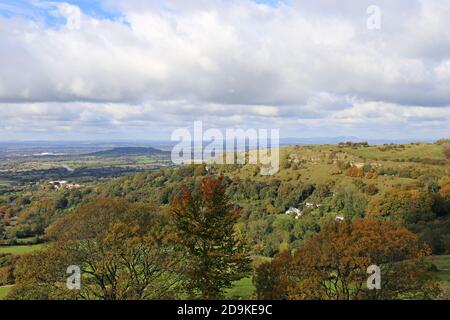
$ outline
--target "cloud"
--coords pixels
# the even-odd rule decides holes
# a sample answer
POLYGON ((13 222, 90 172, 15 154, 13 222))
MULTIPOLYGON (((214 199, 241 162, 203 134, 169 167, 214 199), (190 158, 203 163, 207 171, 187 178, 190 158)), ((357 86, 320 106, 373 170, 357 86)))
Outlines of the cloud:
MULTIPOLYGON (((122 130, 156 124, 169 128, 205 118, 212 125, 270 126, 277 123, 291 131, 300 123, 316 128, 315 135, 341 133, 341 127, 353 126, 356 131, 365 125, 370 132, 375 118, 396 128, 422 126, 448 125, 450 100, 450 37, 446 31, 450 28, 450 4, 442 1, 378 1, 382 14, 382 26, 380 31, 367 30, 366 26, 368 1, 342 1, 337 4, 330 1, 297 1, 263 4, 252 1, 227 1, 215 0, 190 2, 182 1, 123 1, 107 0, 102 5, 121 13, 113 17, 98 16, 83 10, 73 2, 35 2, 37 12, 65 20, 61 25, 46 22, 48 17, 16 14, 0 18, 0 109, 8 110, 0 125, 11 131, 13 118, 17 125, 17 131, 61 125, 74 133, 81 127, 92 132, 101 127, 122 130), (320 132, 324 122, 331 126, 325 133, 320 132), (30 124, 20 127, 21 122, 30 124)), ((450 133, 444 126, 442 135, 450 133)), ((29 4, 26 13, 34 8, 29 4)))

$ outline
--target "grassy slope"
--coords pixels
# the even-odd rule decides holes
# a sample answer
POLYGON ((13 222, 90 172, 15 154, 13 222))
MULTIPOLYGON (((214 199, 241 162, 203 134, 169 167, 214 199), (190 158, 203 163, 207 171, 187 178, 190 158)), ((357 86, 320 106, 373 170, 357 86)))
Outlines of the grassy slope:
POLYGON ((0 249, 0 254, 5 253, 7 253, 17 255, 32 253, 43 249, 44 248, 44 244, 38 244, 36 245, 29 245, 9 246, 1 246, 0 249))
POLYGON ((243 300, 247 300, 251 299, 254 294, 255 290, 251 277, 247 277, 240 280, 234 283, 234 286, 226 292, 226 298, 230 299, 237 298, 243 300))
POLYGON ((437 266, 438 270, 438 275, 442 289, 446 292, 447 299, 450 299, 450 255, 445 255, 441 256, 434 256, 432 259, 433 263, 437 266))
POLYGON ((405 145, 405 148, 397 148, 390 150, 384 151, 380 151, 379 147, 375 146, 366 148, 359 148, 355 149, 351 148, 342 148, 347 152, 356 156, 368 159, 379 160, 385 161, 402 159, 407 160, 413 158, 423 159, 444 160, 445 157, 442 146, 434 144, 424 143, 409 145, 405 145))
POLYGON ((2 286, 4 287, 0 287, 0 300, 6 299, 5 298, 8 294, 12 288, 14 286, 2 286))

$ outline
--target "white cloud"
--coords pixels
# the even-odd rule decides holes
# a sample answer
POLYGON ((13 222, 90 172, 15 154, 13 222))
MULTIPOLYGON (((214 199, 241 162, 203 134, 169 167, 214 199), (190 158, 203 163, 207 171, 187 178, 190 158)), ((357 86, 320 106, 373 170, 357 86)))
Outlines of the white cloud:
MULTIPOLYGON (((450 70, 449 65, 450 37, 446 31, 450 29, 450 3, 442 1, 379 1, 383 16, 381 31, 366 30, 366 11, 369 1, 354 2, 300 1, 272 6, 257 4, 252 1, 199 1, 194 4, 183 1, 104 1, 122 12, 122 19, 102 19, 90 16, 74 5, 66 3, 44 3, 50 12, 55 12, 67 20, 64 26, 52 26, 30 18, 0 18, 0 109, 7 110, 0 126, 11 128, 13 119, 17 124, 17 132, 27 129, 19 123, 33 123, 29 128, 65 124, 75 131, 81 127, 95 132, 94 125, 120 129, 154 123, 167 127, 186 124, 195 119, 208 119, 212 124, 229 125, 237 124, 270 126, 278 121, 288 124, 304 123, 317 128, 316 134, 321 136, 320 126, 325 123, 330 125, 329 134, 339 133, 341 125, 374 126, 373 118, 398 127, 399 132, 405 126, 448 124, 450 100, 450 70)), ((442 129, 443 135, 449 134, 448 127, 442 129)))

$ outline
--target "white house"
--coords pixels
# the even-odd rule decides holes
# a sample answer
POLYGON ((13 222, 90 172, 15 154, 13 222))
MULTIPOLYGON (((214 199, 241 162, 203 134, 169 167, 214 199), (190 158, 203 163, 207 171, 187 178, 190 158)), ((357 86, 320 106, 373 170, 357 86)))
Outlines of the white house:
POLYGON ((292 207, 288 209, 285 213, 287 215, 295 215, 295 218, 298 219, 303 215, 303 212, 296 208, 292 207))
POLYGON ((342 222, 346 219, 342 216, 336 216, 335 219, 336 222, 342 222))
POLYGON ((321 207, 321 204, 314 203, 308 202, 307 201, 304 205, 307 207, 312 207, 317 208, 321 207))
POLYGON ((50 181, 49 183, 57 190, 63 189, 67 189, 70 190, 83 188, 83 185, 72 183, 67 182, 69 181, 50 181))
POLYGON ((301 211, 299 209, 292 207, 288 209, 285 213, 287 215, 293 214, 297 215, 301 214, 301 211))

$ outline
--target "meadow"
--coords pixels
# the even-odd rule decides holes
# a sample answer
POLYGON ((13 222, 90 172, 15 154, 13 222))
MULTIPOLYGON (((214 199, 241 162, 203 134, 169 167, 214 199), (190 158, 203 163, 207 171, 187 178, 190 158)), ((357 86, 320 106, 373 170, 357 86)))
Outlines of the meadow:
POLYGON ((440 280, 440 283, 441 287, 445 293, 446 294, 446 298, 450 300, 450 255, 444 255, 440 256, 436 256, 432 257, 432 260, 434 264, 437 268, 438 269, 437 274, 440 280))
POLYGON ((14 286, 2 286, 4 287, 0 287, 0 300, 4 300, 9 293, 13 287, 14 286))
POLYGON ((27 254, 39 251, 43 249, 45 245, 46 244, 37 244, 33 245, 26 245, 6 246, 0 246, 0 254, 9 254, 18 255, 27 254))

